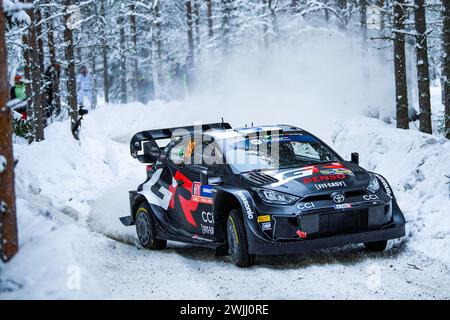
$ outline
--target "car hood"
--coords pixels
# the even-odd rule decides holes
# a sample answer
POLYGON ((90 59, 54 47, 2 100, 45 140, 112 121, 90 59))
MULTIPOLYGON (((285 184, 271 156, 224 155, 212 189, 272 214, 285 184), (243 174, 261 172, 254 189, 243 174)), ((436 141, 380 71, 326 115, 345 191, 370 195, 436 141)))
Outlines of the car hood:
POLYGON ((330 162, 330 163, 314 165, 303 167, 247 173, 243 176, 248 182, 258 185, 262 187, 299 196, 302 196, 319 193, 326 193, 338 191, 365 189, 369 183, 370 177, 367 171, 360 167, 350 162, 330 162))

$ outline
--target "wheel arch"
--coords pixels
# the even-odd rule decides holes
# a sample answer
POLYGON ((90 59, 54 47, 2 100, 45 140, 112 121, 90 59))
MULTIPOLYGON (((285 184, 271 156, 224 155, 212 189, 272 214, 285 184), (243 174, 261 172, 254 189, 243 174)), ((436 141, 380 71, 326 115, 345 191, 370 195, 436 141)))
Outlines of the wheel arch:
POLYGON ((214 204, 214 209, 215 229, 216 239, 219 241, 226 239, 226 220, 230 211, 233 209, 239 209, 242 216, 247 234, 247 239, 249 242, 249 247, 252 248, 252 244, 255 238, 263 239, 267 238, 262 232, 257 222, 257 215, 255 205, 251 195, 248 190, 236 188, 224 187, 218 189, 214 204))
POLYGON ((216 237, 218 241, 226 241, 226 222, 229 214, 231 210, 236 209, 241 209, 241 205, 236 196, 231 192, 224 190, 218 190, 214 203, 214 219, 215 223, 214 226, 215 230, 214 230, 216 237))
POLYGON ((136 214, 138 209, 143 202, 148 202, 145 196, 141 194, 137 193, 133 193, 135 194, 130 193, 130 214, 133 221, 134 222, 135 222, 136 214))

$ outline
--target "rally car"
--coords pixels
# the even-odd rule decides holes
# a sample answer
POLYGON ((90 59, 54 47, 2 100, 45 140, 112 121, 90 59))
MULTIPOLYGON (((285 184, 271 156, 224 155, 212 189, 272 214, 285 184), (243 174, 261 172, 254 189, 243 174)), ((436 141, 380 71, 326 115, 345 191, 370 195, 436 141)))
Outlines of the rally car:
POLYGON ((310 133, 295 126, 279 125, 234 129, 226 122, 201 125, 153 130, 136 133, 130 142, 131 156, 146 164, 147 178, 137 189, 129 192, 130 214, 119 219, 126 226, 135 225, 138 239, 143 247, 156 250, 164 249, 168 240, 194 244, 215 249, 216 255, 230 255, 233 262, 239 267, 247 267, 253 264, 255 255, 269 255, 290 254, 362 242, 369 251, 384 251, 388 240, 405 236, 405 220, 388 182, 381 175, 367 171, 359 166, 359 157, 357 153, 351 154, 351 161, 346 161, 322 141, 310 133))

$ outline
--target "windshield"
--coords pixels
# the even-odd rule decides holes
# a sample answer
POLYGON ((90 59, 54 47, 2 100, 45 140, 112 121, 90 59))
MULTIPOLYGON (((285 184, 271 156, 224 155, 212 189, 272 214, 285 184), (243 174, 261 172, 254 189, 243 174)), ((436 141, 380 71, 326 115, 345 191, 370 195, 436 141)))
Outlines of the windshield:
POLYGON ((227 140, 224 144, 227 162, 236 172, 243 172, 272 169, 281 169, 305 166, 311 164, 339 161, 339 159, 333 151, 311 135, 302 133, 293 133, 274 136, 269 135, 256 137, 242 137, 231 141, 227 140))

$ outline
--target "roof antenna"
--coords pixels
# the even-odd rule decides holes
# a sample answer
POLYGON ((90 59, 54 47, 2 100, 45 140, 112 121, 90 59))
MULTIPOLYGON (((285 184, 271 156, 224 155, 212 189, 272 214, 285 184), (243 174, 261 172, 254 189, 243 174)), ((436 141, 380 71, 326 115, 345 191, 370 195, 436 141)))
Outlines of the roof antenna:
POLYGON ((254 127, 254 125, 252 121, 251 123, 251 127, 254 127))
POLYGON ((225 118, 221 117, 221 124, 223 130, 224 128, 224 119, 225 118))

